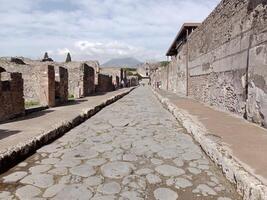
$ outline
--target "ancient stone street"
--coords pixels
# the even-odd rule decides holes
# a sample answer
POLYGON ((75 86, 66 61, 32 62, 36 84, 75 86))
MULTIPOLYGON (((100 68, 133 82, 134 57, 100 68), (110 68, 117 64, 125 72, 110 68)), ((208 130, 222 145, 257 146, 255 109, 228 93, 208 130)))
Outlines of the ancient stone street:
POLYGON ((197 200, 210 199, 221 200, 236 200, 241 199, 237 194, 234 187, 226 180, 221 172, 209 159, 191 137, 168 111, 161 105, 148 87, 139 87, 127 96, 106 108, 79 126, 75 128, 53 143, 40 149, 33 155, 4 174, 0 178, 0 199, 58 199, 62 200, 75 199, 110 200, 114 199, 127 200, 151 199, 164 200, 197 200))

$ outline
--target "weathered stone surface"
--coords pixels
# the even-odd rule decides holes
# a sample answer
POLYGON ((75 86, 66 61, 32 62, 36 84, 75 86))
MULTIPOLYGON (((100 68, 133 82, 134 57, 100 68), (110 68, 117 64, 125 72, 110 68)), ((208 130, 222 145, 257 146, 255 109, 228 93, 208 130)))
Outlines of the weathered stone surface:
POLYGON ((52 175, 42 174, 32 174, 34 175, 29 175, 22 179, 20 182, 24 184, 29 184, 33 185, 37 187, 44 188, 46 188, 53 185, 54 182, 53 177, 52 175))
POLYGON ((192 182, 191 182, 184 178, 178 178, 176 179, 175 180, 175 187, 179 189, 180 188, 184 188, 182 189, 189 187, 191 187, 193 185, 192 182))
POLYGON ((166 188, 159 188, 154 191, 154 196, 156 200, 174 200, 178 199, 178 194, 170 189, 166 188))
POLYGON ((86 200, 90 199, 93 195, 91 191, 84 186, 80 184, 75 184, 73 185, 69 185, 65 187, 59 192, 57 194, 53 199, 55 200, 70 199, 82 200, 86 200))
POLYGON ((41 190, 36 187, 29 185, 25 186, 24 186, 16 190, 16 196, 17 196, 21 199, 33 199, 31 198, 35 197, 41 193, 41 190))
POLYGON ((97 190, 99 190, 97 191, 107 195, 111 195, 116 194, 120 192, 121 188, 119 184, 115 182, 109 182, 111 183, 106 183, 102 185, 99 186, 97 190))
POLYGON ((9 175, 4 177, 3 180, 4 183, 9 183, 16 182, 20 180, 26 176, 27 174, 27 172, 21 171, 17 171, 19 172, 15 172, 9 175))
POLYGON ((95 169, 91 166, 87 164, 85 164, 75 167, 71 168, 70 171, 72 174, 84 177, 88 177, 94 175, 96 173, 95 169))
POLYGON ((105 177, 118 179, 123 178, 125 176, 129 175, 132 171, 133 170, 131 165, 125 162, 110 162, 112 163, 108 163, 102 166, 101 169, 102 173, 105 177))
POLYGON ((145 176, 147 177, 146 178, 149 184, 158 184, 162 182, 162 181, 159 176, 153 174, 149 174, 145 176))
POLYGON ((179 176, 185 173, 185 171, 184 170, 173 166, 167 165, 162 165, 155 168, 155 170, 159 173, 164 176, 179 176))
MULTIPOLYGON (((200 184, 205 184, 218 194, 208 196, 214 199, 221 197, 230 197, 236 200, 240 200, 239 196, 234 192, 234 188, 223 178, 219 170, 210 162, 204 158, 204 154, 199 147, 195 144, 190 136, 181 131, 181 127, 176 121, 157 101, 148 88, 140 87, 133 94, 103 110, 79 126, 73 129, 56 141, 39 150, 36 154, 25 160, 28 164, 23 167, 16 166, 10 170, 10 174, 23 170, 28 174, 19 181, 19 184, 36 187, 42 192, 30 199, 81 199, 108 200, 117 199, 121 200, 130 199, 142 200, 147 199, 176 199, 179 192, 179 198, 197 199, 204 198, 205 193, 199 192, 195 193, 191 192, 200 184), (201 155, 202 159, 192 160, 183 160, 182 153, 193 152, 201 155), (119 120, 131 122, 126 126, 110 126, 109 121, 114 118, 119 120), (196 175, 190 172, 190 168, 204 167, 207 168, 196 175), (169 160, 173 152, 177 153, 177 158, 169 160), (164 152, 161 157, 157 154, 164 152), (168 151, 163 151, 166 146, 168 151), (32 175, 31 171, 36 171, 32 175)), ((7 199, 17 192, 17 184, 8 184, 2 183, 0 192, 12 192, 3 194, 7 199)), ((1 181, 5 176, 0 176, 1 181)))

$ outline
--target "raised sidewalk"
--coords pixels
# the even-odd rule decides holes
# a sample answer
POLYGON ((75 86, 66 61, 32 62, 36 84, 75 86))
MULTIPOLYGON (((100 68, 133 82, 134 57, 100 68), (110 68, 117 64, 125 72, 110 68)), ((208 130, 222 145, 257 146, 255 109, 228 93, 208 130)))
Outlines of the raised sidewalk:
POLYGON ((0 172, 4 171, 24 158, 35 151, 35 150, 59 137, 71 129, 95 114, 106 106, 116 101, 131 92, 135 88, 126 88, 107 93, 102 95, 92 96, 74 101, 66 105, 49 109, 31 114, 6 123, 0 124, 0 172))
POLYGON ((219 111, 189 98, 181 97, 173 93, 161 90, 155 90, 154 93, 167 108, 183 125, 193 136, 203 149, 217 165, 221 167, 225 175, 232 183, 236 184, 238 192, 246 199, 252 200, 267 199, 267 130, 262 128, 243 119, 226 112, 219 111))

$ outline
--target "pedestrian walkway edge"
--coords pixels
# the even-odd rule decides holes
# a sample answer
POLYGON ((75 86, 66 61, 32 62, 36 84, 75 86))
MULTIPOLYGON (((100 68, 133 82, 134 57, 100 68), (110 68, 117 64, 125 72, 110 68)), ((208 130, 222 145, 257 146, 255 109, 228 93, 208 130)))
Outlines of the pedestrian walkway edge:
POLYGON ((244 200, 267 200, 267 186, 265 185, 254 175, 245 170, 241 163, 231 155, 231 153, 226 146, 217 143, 213 141, 206 136, 208 132, 204 125, 198 120, 193 116, 189 114, 186 110, 182 109, 175 105, 167 98, 158 93, 156 90, 152 89, 153 92, 158 99, 168 111, 170 111, 178 121, 182 123, 185 128, 193 137, 197 141, 208 156, 212 159, 215 164, 221 168, 223 172, 227 179, 235 185, 237 190, 240 195, 242 195, 244 200))
POLYGON ((111 97, 106 99, 98 104, 97 106, 89 108, 85 108, 82 113, 77 114, 75 118, 57 125, 51 129, 46 131, 41 134, 37 136, 32 138, 24 143, 20 143, 17 145, 8 149, 4 152, 0 152, 0 173, 4 172, 32 154, 37 150, 43 146, 52 142, 58 138, 62 136, 67 132, 79 125, 97 113, 105 107, 113 103, 122 98, 128 94, 137 87, 133 87, 126 91, 124 91, 111 97))

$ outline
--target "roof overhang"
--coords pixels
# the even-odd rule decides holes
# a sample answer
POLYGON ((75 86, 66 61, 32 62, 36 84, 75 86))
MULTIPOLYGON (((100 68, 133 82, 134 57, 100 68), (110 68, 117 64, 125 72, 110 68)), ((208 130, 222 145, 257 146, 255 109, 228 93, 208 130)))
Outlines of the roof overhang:
POLYGON ((192 29, 194 29, 201 25, 201 23, 184 23, 183 25, 176 36, 172 44, 168 50, 166 54, 166 56, 173 56, 177 54, 177 43, 179 46, 179 44, 181 45, 182 44, 182 40, 185 36, 186 38, 187 30, 192 29))

